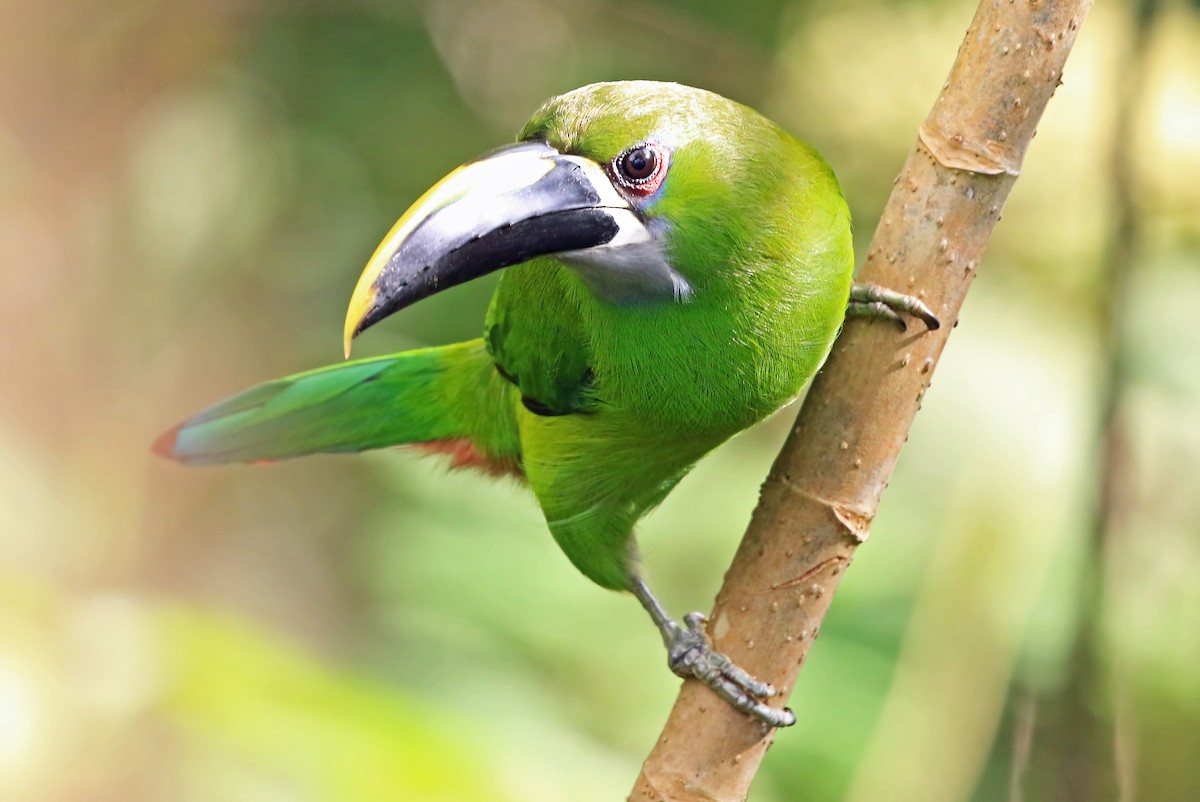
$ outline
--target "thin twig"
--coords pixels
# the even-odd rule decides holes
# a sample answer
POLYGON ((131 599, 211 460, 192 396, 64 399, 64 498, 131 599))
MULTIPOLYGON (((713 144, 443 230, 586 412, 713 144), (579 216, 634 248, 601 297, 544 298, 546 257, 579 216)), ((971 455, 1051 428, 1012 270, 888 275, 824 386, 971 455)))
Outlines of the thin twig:
MULTIPOLYGON (((810 392, 762 490, 761 498, 709 619, 716 646, 749 671, 790 692, 844 570, 863 541, 952 326, 927 334, 914 325, 902 336, 891 326, 850 321, 810 392)), ((1063 66, 1091 0, 983 1, 966 35, 948 79, 898 179, 867 254, 860 280, 919 295, 945 323, 954 323, 986 243, 1018 173, 1038 120, 1061 78, 1063 66)), ((644 765, 630 801, 728 802, 744 799, 774 733, 717 701, 706 687, 686 681, 663 732, 644 765)))
POLYGON ((1029 765, 1036 725, 1038 699, 1033 692, 1026 692, 1022 696, 1017 709, 1013 737, 1013 755, 1010 769, 1009 802, 1023 802, 1025 797, 1024 792, 1024 778, 1029 765))
POLYGON ((1132 706, 1123 698, 1124 684, 1118 655, 1106 656, 1100 628, 1115 576, 1107 566, 1117 546, 1128 509, 1129 460, 1126 425, 1121 414, 1129 381, 1127 310, 1141 236, 1132 141, 1145 90, 1150 33, 1159 11, 1159 0, 1139 0, 1132 8, 1129 45, 1121 61, 1110 157, 1112 230, 1101 268, 1101 289, 1097 304, 1097 332, 1104 369, 1097 392, 1099 406, 1096 461, 1098 490, 1094 503, 1083 559, 1084 571, 1077 600, 1079 625, 1060 692, 1047 702, 1046 731, 1040 734, 1047 760, 1046 775, 1056 797, 1073 800, 1132 799, 1135 784, 1132 706))

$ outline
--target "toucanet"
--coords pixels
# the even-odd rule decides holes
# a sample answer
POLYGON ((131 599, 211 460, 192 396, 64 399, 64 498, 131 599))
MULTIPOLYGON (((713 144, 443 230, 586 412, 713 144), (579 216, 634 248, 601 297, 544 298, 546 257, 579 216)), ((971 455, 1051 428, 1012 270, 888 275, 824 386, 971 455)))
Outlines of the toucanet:
POLYGON ((516 142, 459 167, 424 194, 400 218, 372 256, 353 291, 345 323, 344 345, 376 322, 439 291, 503 269, 480 339, 330 366, 259 385, 190 417, 156 441, 157 453, 190 465, 281 460, 314 453, 351 452, 403 445, 449 456, 452 465, 517 477, 531 487, 560 548, 584 575, 605 588, 633 593, 662 633, 672 671, 701 680, 735 707, 776 727, 795 722, 769 684, 752 677, 711 647, 699 613, 675 621, 658 604, 640 571, 633 527, 711 450, 794 399, 824 360, 848 312, 883 317, 903 327, 903 316, 916 315, 931 329, 938 320, 919 300, 874 286, 854 284, 850 214, 834 174, 819 154, 753 110, 706 91, 669 83, 633 81, 589 85, 547 101, 522 129, 516 142))

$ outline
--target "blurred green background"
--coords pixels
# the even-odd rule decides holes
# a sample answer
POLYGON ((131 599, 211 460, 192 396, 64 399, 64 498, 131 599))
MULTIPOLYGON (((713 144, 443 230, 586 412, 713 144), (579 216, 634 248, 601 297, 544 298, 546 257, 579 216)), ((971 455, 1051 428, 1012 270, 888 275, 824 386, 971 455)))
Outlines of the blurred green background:
MULTIPOLYGON (((843 181, 864 247, 919 123, 935 98, 975 8, 969 0, 551 3, 546 0, 256 3, 245 0, 127 0, 105 3, 0 0, 0 489, 0 800, 312 802, 355 800, 623 800, 675 696, 657 636, 634 601, 592 587, 559 554, 526 491, 397 453, 311 459, 265 468, 186 470, 151 458, 149 441, 182 416, 252 383, 339 359, 343 309, 362 265, 400 211, 452 166, 508 140, 545 97, 596 80, 655 77, 704 86, 756 107, 824 151, 843 181)), ((1122 788, 1122 799, 1200 800, 1200 16, 1195 5, 1165 2, 1140 39, 1132 6, 1115 1, 1092 12, 1041 127, 873 528, 837 598, 791 702, 801 721, 772 747, 750 800, 1064 800, 1063 788, 1122 788), (1111 254, 1130 253, 1127 285, 1108 277, 1111 254)), ((641 528, 649 571, 676 612, 709 606, 794 409, 788 409, 705 462, 641 528)), ((491 281, 445 292, 370 331, 357 356, 478 336, 491 281)))

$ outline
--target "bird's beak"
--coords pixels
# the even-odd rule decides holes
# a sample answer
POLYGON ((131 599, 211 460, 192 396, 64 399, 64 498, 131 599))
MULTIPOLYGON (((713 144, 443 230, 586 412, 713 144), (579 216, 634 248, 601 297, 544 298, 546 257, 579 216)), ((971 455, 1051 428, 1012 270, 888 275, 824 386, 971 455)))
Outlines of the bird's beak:
POLYGON ((544 143, 522 143, 501 149, 456 169, 431 188, 403 214, 374 253, 360 277, 349 304, 344 331, 345 353, 349 356, 351 340, 367 328, 400 309, 440 291, 539 255, 577 251, 650 237, 644 225, 598 164, 585 158, 562 154, 544 143))

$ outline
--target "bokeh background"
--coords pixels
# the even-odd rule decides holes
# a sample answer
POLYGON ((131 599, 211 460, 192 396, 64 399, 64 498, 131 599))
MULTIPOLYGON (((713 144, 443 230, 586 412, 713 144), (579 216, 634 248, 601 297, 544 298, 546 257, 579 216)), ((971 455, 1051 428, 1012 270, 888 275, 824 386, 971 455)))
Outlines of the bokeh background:
MULTIPOLYGON (((974 11, 971 0, 591 2, 480 0, 318 2, 3 0, 0 4, 0 721, 0 799, 28 801, 622 800, 675 697, 658 638, 633 600, 594 588, 559 555, 526 491, 398 453, 316 458, 271 467, 188 470, 151 458, 148 443, 180 417, 252 383, 339 359, 343 307, 361 267, 396 215, 456 164, 508 140, 545 97, 597 79, 662 78, 705 86, 758 108, 825 152, 845 184, 861 250, 974 11)), ((1200 799, 1200 14, 1194 3, 1100 3, 1083 28, 864 549, 842 587, 792 700, 801 724, 778 737, 751 800, 1200 799)), ((794 409, 785 411, 708 459, 641 528, 650 574, 675 612, 709 606, 794 409)), ((435 297, 371 330, 356 355, 477 337, 492 282, 482 280, 435 297)))

